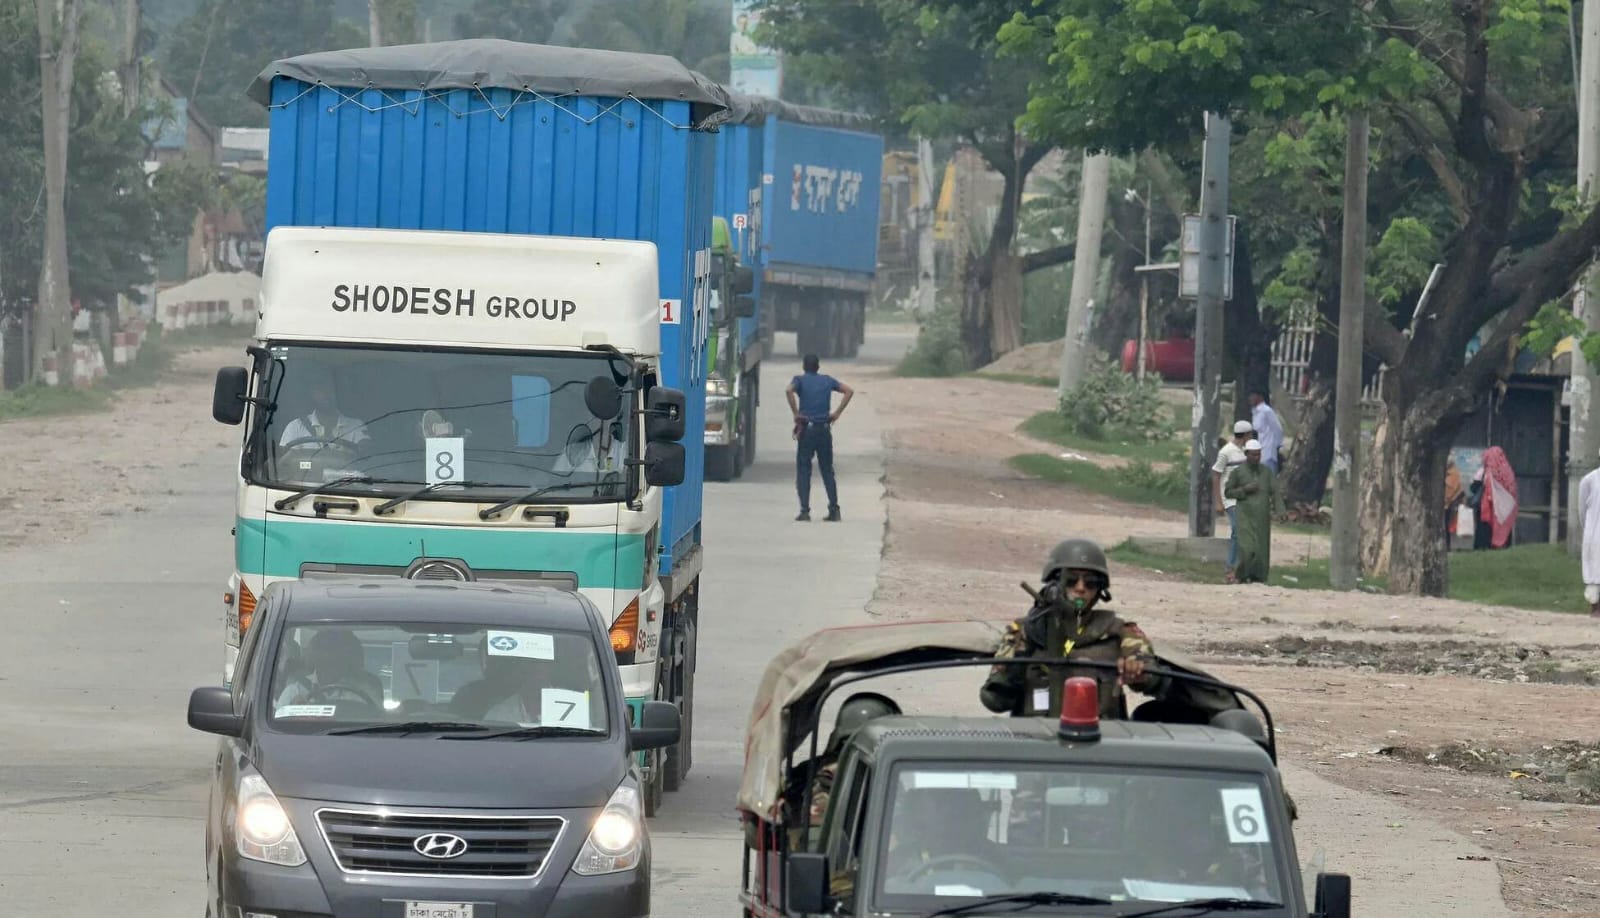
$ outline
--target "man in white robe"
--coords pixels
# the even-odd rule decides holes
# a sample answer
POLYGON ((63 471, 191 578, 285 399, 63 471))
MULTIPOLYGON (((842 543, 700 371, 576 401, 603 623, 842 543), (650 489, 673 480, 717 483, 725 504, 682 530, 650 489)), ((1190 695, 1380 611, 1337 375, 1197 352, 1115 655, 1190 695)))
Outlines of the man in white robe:
POLYGON ((1590 604, 1591 616, 1600 618, 1600 466, 1581 479, 1578 498, 1582 523, 1582 572, 1585 585, 1585 599, 1590 604))

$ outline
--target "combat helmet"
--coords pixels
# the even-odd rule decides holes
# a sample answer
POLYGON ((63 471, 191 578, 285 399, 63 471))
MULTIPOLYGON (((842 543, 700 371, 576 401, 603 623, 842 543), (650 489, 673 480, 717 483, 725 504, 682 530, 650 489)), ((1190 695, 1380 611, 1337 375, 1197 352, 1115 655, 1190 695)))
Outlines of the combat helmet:
POLYGON ((1111 595, 1109 591, 1110 579, 1109 565, 1104 550, 1092 540, 1077 538, 1062 540, 1049 553, 1042 574, 1042 579, 1046 584, 1056 579, 1064 570, 1083 570, 1099 574, 1104 584, 1100 594, 1101 601, 1111 601, 1111 595))
POLYGON ((870 721, 880 717, 900 714, 901 710, 895 702, 880 693, 863 692, 852 695, 841 704, 835 719, 835 737, 848 736, 870 721))

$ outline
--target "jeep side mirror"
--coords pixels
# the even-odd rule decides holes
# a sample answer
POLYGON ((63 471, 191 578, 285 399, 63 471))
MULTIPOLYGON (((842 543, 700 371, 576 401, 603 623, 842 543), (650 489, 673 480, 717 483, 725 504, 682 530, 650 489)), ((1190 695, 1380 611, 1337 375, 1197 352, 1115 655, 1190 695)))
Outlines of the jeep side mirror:
POLYGON ((735 295, 752 293, 754 288, 755 276, 753 269, 747 266, 739 265, 734 268, 732 280, 732 291, 735 295))
POLYGON ((226 737, 239 737, 243 731, 243 717, 235 712, 231 692, 226 688, 212 686, 197 688, 191 694, 187 716, 188 725, 193 729, 226 737))
POLYGON ((662 387, 652 387, 646 396, 646 440, 652 442, 676 442, 682 439, 686 431, 686 399, 683 391, 662 387))
POLYGON ((217 372, 213 397, 213 417, 216 421, 229 425, 237 425, 242 422, 246 409, 246 397, 248 382, 248 371, 242 367, 224 367, 217 372))
POLYGON ((743 319, 753 318, 756 314, 756 303, 753 297, 745 294, 734 296, 734 312, 737 317, 743 319))
POLYGON ((635 751, 645 751, 673 745, 679 741, 681 733, 681 714, 672 702, 654 701, 644 703, 641 710, 640 723, 629 731, 630 746, 635 751))
POLYGON ((785 910, 792 915, 817 915, 827 912, 828 884, 828 868, 826 854, 796 851, 785 858, 785 910))
POLYGON ((652 486, 671 487, 682 483, 685 477, 686 452, 682 444, 662 441, 652 441, 647 444, 643 464, 645 482, 652 486))
POLYGON ((590 413, 600 421, 608 421, 617 417, 621 411, 620 396, 621 390, 609 375, 599 375, 591 379, 585 388, 585 404, 590 413))
POLYGON ((1313 913, 1316 918, 1350 918, 1352 897, 1351 888, 1351 879, 1348 875, 1321 873, 1316 877, 1315 892, 1315 903, 1313 913))

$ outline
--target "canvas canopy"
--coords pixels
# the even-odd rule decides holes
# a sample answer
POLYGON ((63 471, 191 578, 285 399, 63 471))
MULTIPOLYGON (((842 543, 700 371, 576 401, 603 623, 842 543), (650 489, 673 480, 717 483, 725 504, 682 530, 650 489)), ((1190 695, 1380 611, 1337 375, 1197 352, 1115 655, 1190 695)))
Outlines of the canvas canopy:
POLYGON ((975 656, 993 653, 1007 621, 921 621, 835 628, 819 631, 782 650, 768 665, 755 696, 747 728, 745 764, 738 802, 741 809, 769 817, 774 813, 782 789, 784 761, 791 747, 804 738, 809 717, 824 689, 841 673, 869 670, 924 658, 975 656))
POLYGON ((858 130, 870 130, 873 125, 873 118, 865 115, 790 103, 768 97, 729 91, 730 106, 729 123, 755 125, 763 124, 769 116, 784 121, 808 125, 858 130))
MULTIPOLYGON (((771 660, 760 683, 748 720, 744 770, 738 798, 739 809, 774 819, 784 784, 785 758, 808 734, 825 690, 839 676, 917 662, 991 656, 1009 620, 977 620, 973 621, 918 621, 823 629, 789 646, 771 660)), ((1245 706, 1234 692, 1220 687, 1173 680, 1162 696, 1212 714, 1245 706)), ((1166 670, 1214 679, 1188 657, 1169 651, 1157 652, 1156 663, 1166 670)))
POLYGON ((285 76, 306 83, 347 89, 432 90, 495 88, 536 92, 554 96, 579 96, 687 101, 696 106, 696 122, 711 121, 729 108, 728 91, 670 56, 531 44, 498 39, 471 39, 430 43, 315 52, 275 61, 258 75, 247 91, 250 98, 263 105, 270 104, 272 79, 285 76))

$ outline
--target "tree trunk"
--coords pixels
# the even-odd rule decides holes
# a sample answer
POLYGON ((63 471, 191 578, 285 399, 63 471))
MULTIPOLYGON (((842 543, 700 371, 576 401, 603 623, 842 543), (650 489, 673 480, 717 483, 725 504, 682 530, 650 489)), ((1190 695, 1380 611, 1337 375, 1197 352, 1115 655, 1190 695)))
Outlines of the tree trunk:
POLYGON ((1248 420, 1252 411, 1244 396, 1251 391, 1270 392, 1272 345, 1278 334, 1277 324, 1261 314, 1254 285, 1247 228, 1241 223, 1236 232, 1233 271, 1233 296, 1224 305, 1224 343, 1228 350, 1224 371, 1225 378, 1233 378, 1235 385, 1234 420, 1248 420))
POLYGON ((1388 590, 1395 594, 1443 596, 1447 593, 1449 572, 1444 546, 1442 493, 1449 438, 1432 435, 1410 436, 1409 432, 1396 446, 1391 472, 1393 481, 1388 590))
POLYGON ((1362 469, 1360 542, 1361 566, 1368 576, 1381 577, 1388 574, 1390 563, 1391 524, 1393 519, 1395 461, 1391 447, 1391 428, 1398 423, 1390 420, 1398 416, 1392 401, 1393 393, 1386 390, 1384 407, 1375 426, 1372 448, 1362 469))
POLYGON ((78 0, 37 0, 41 77, 41 97, 45 178, 45 233, 35 328, 34 379, 43 380, 46 357, 55 357, 59 384, 70 386, 73 380, 72 312, 69 283, 65 204, 68 140, 79 17, 78 0))
POLYGON ((993 318, 987 281, 983 276, 985 269, 978 256, 969 253, 960 275, 962 283, 962 302, 960 319, 961 339, 968 369, 980 368, 992 362, 995 356, 993 350, 993 318))
POLYGON ((1297 430, 1293 447, 1287 457, 1282 480, 1286 502, 1291 507, 1307 504, 1321 504, 1326 493, 1328 476, 1332 464, 1334 443, 1334 409, 1336 402, 1333 374, 1313 376, 1310 391, 1300 406, 1297 430))
MULTIPOLYGON (((1135 269, 1143 262, 1142 252, 1128 243, 1132 240, 1142 240, 1144 212, 1142 207, 1127 202, 1119 196, 1110 200, 1108 236, 1110 250, 1107 292, 1104 303, 1097 302, 1089 334, 1091 346, 1096 353, 1109 356, 1119 361, 1124 342, 1137 339, 1139 317, 1140 275, 1135 269)), ((1155 313, 1156 285, 1152 283, 1151 314, 1155 313)))
POLYGON ((990 252, 988 296, 990 304, 991 324, 991 354, 997 357, 1021 347, 1023 343, 1022 307, 1023 295, 1023 280, 1022 259, 1007 248, 990 252))

